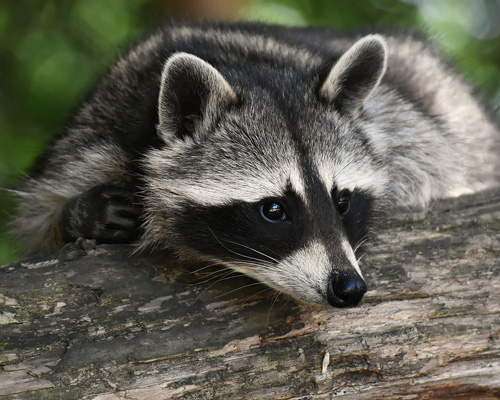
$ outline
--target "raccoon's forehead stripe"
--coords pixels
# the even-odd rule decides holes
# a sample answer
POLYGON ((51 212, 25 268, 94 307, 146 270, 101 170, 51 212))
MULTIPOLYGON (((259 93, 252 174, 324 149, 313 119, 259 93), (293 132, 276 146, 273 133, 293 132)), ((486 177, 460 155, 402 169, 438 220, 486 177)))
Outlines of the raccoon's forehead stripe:
POLYGON ((304 176, 300 173, 298 168, 295 168, 290 171, 289 185, 289 189, 300 196, 306 205, 308 204, 308 200, 306 192, 306 184, 304 180, 304 176))
POLYGON ((357 189, 381 196, 386 192, 389 181, 389 176, 387 172, 384 168, 375 168, 369 159, 363 160, 345 154, 339 159, 335 160, 318 157, 322 160, 317 162, 319 175, 329 191, 337 187, 341 190, 347 189, 353 192, 357 189))

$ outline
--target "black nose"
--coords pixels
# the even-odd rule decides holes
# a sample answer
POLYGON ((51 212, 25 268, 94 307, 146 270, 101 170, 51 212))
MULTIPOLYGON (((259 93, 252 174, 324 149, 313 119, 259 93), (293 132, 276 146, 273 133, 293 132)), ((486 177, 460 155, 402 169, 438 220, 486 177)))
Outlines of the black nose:
POLYGON ((367 290, 367 286, 363 279, 358 274, 352 273, 354 274, 336 274, 330 279, 327 290, 327 296, 329 304, 335 307, 343 308, 344 307, 352 307, 359 304, 367 290))

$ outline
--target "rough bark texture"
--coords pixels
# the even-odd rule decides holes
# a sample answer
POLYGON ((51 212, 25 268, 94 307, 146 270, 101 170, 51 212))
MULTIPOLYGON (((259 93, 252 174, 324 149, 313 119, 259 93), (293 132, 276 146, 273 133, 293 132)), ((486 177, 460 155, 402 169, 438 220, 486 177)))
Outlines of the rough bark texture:
POLYGON ((130 256, 131 246, 96 246, 90 241, 81 240, 44 259, 27 260, 0 268, 0 397, 29 399, 292 399, 500 399, 500 189, 437 204, 427 216, 418 213, 394 215, 368 248, 361 264, 370 289, 360 308, 340 310, 299 305, 244 277, 232 277, 212 269, 182 268, 166 255, 130 256))

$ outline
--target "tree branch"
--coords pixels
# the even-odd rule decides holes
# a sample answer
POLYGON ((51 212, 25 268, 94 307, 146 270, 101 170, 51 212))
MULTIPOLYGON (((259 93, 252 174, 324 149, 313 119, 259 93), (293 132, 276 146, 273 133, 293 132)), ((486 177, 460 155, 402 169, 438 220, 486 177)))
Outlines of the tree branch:
POLYGON ((341 310, 300 305, 245 277, 230 275, 224 270, 194 266, 183 268, 165 254, 130 256, 131 246, 97 246, 91 241, 79 240, 53 255, 0 267, 0 361, 4 369, 0 376, 0 395, 11 396, 17 392, 20 399, 198 399, 331 399, 433 399, 456 398, 492 399, 500 396, 500 189, 437 203, 429 214, 395 214, 367 249, 361 264, 370 289, 361 307, 341 310))

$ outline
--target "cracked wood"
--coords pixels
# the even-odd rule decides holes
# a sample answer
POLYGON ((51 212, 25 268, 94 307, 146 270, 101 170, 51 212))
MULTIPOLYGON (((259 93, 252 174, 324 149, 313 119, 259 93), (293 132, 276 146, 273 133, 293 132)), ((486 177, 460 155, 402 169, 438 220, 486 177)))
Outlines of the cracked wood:
POLYGON ((248 278, 226 274, 226 270, 178 265, 168 254, 130 256, 131 246, 97 246, 91 241, 80 240, 47 257, 25 260, 0 268, 0 397, 24 399, 213 399, 387 399, 500 398, 500 189, 467 197, 439 202, 429 213, 395 214, 366 250, 361 264, 370 289, 360 308, 340 310, 299 305, 248 278))

